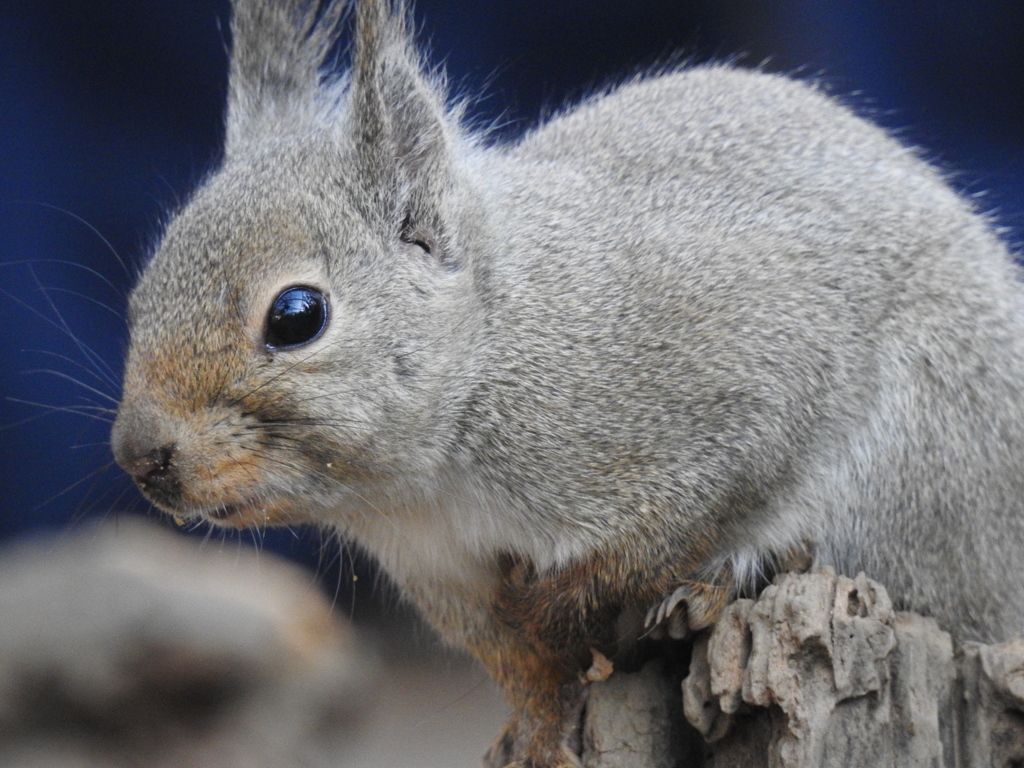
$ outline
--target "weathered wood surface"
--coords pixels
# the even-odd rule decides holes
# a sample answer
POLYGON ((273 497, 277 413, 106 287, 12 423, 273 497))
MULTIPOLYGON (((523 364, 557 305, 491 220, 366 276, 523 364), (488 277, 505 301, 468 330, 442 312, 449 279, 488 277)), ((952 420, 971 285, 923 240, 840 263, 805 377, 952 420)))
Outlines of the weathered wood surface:
POLYGON ((1019 768, 1024 765, 1024 640, 1017 639, 996 645, 966 643, 959 647, 929 618, 894 611, 884 587, 863 576, 851 580, 826 571, 784 575, 755 601, 737 600, 714 628, 696 639, 689 670, 680 690, 653 666, 635 674, 616 673, 591 688, 584 727, 585 768, 672 768, 691 765, 712 768, 840 768, 898 766, 1019 768))

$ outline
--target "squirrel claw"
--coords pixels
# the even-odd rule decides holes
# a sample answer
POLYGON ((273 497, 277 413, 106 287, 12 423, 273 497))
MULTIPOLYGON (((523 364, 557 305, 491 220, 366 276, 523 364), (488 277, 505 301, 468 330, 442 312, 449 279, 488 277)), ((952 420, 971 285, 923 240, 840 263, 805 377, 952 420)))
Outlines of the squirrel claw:
POLYGON ((649 636, 655 639, 661 639, 667 636, 672 639, 685 639, 689 633, 689 628, 686 617, 686 607, 693 595, 693 591, 689 585, 682 585, 666 598, 649 609, 645 619, 645 625, 649 630, 649 636), (684 610, 676 611, 682 603, 684 610))
POLYGON ((684 639, 693 632, 711 625, 716 621, 727 601, 730 593, 728 589, 714 584, 695 582, 685 582, 674 590, 670 595, 648 611, 645 622, 650 637, 657 639, 667 636, 672 639, 684 639))
POLYGON ((670 615, 674 613, 677 607, 681 602, 689 600, 692 595, 692 591, 689 585, 684 585, 677 588, 671 595, 649 610, 646 619, 646 626, 652 627, 664 624, 670 615))

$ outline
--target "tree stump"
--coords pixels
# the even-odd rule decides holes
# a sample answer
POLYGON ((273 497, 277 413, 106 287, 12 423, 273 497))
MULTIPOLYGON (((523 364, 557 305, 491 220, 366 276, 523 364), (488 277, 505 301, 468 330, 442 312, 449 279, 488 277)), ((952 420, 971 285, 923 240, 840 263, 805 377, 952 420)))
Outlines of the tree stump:
POLYGON ((824 569, 812 573, 783 575, 756 600, 736 600, 712 629, 695 638, 689 668, 680 692, 653 662, 636 674, 614 673, 607 681, 592 685, 584 723, 585 768, 672 768, 690 766, 713 768, 844 768, 898 766, 1020 768, 1024 763, 1024 639, 993 645, 966 642, 959 647, 931 618, 895 611, 883 586, 862 575, 853 580, 824 569))

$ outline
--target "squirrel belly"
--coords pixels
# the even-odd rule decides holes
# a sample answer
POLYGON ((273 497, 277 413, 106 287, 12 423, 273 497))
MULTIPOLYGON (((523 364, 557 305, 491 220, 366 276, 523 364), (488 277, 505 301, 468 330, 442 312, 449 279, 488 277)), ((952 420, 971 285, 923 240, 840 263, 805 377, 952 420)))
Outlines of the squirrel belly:
POLYGON ((350 78, 324 77, 345 3, 295 0, 235 0, 225 160, 172 219, 132 295, 124 391, 111 441, 116 458, 150 500, 171 513, 236 526, 312 521, 341 531, 367 549, 442 635, 476 656, 507 692, 514 715, 486 759, 490 767, 566 768, 578 764, 568 737, 593 649, 611 649, 619 617, 654 607, 657 618, 681 605, 690 629, 707 626, 737 590, 813 550, 817 561, 883 581, 900 607, 931 614, 960 639, 998 640, 1024 630, 1024 577, 1012 570, 1024 557, 1024 301, 1017 267, 997 230, 914 152, 810 84, 720 65, 642 77, 566 111, 514 142, 498 146, 466 131, 439 78, 421 66, 401 8, 382 1, 358 3, 350 78))

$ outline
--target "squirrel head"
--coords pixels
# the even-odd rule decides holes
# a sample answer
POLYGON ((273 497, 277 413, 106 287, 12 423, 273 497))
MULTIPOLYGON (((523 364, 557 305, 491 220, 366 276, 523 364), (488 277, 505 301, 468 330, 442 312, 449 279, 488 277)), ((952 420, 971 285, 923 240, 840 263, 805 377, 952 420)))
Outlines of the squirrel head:
POLYGON ((130 339, 122 400, 112 434, 114 455, 151 501, 168 511, 239 525, 309 519, 371 482, 425 473, 444 449, 445 420, 450 417, 475 323, 471 263, 461 218, 474 208, 458 159, 469 147, 438 79, 424 72, 412 45, 403 10, 380 0, 358 4, 352 72, 344 78, 321 73, 334 47, 345 4, 302 0, 235 0, 224 162, 174 218, 129 300, 130 339))

